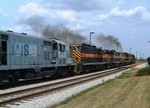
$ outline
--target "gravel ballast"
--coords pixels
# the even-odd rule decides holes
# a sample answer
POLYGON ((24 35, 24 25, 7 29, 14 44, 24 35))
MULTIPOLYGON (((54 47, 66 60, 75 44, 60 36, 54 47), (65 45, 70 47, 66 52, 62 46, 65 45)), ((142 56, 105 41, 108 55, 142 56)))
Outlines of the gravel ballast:
POLYGON ((113 75, 106 76, 102 78, 97 79, 90 82, 85 83, 78 85, 77 85, 73 87, 66 88, 66 89, 55 92, 48 94, 45 96, 43 96, 37 97, 29 101, 25 101, 22 103, 19 104, 21 105, 13 105, 10 107, 15 108, 45 108, 53 105, 63 101, 69 97, 87 89, 102 83, 108 80, 113 79, 116 77, 117 77, 122 74, 122 73, 131 70, 129 69, 122 71, 118 73, 112 74, 113 75))

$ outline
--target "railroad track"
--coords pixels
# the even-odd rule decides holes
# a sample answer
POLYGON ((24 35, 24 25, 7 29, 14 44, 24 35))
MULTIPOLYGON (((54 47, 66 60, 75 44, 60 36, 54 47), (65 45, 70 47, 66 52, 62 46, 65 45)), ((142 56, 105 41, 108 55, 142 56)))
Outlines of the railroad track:
POLYGON ((13 91, 14 92, 9 92, 4 94, 0 94, 0 107, 7 107, 8 105, 12 105, 17 103, 15 102, 22 102, 20 101, 31 99, 35 97, 39 96, 55 91, 71 86, 83 83, 94 79, 106 76, 112 74, 122 71, 130 67, 121 67, 123 68, 108 69, 110 70, 101 71, 97 72, 84 75, 76 77, 69 78, 67 79, 62 80, 64 81, 59 81, 52 83, 39 86, 25 89, 13 91))

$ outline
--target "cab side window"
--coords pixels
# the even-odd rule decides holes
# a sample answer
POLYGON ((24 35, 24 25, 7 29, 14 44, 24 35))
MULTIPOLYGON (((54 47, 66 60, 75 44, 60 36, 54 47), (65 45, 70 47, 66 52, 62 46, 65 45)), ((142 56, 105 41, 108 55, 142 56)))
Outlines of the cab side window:
POLYGON ((63 51, 63 49, 62 46, 63 48, 62 44, 59 44, 59 50, 62 51, 63 51))
POLYGON ((57 43, 53 43, 53 50, 57 50, 58 48, 57 47, 57 43))
POLYGON ((66 51, 65 50, 65 45, 59 44, 59 50, 62 52, 66 51))
POLYGON ((63 45, 63 51, 67 50, 66 49, 65 45, 63 45))

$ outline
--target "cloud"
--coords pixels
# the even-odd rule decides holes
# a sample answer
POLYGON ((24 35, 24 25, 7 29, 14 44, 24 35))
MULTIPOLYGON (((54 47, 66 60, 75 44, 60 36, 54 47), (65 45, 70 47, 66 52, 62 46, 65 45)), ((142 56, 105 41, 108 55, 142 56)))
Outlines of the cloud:
POLYGON ((31 29, 29 26, 25 25, 15 25, 17 26, 13 27, 13 29, 9 29, 19 33, 26 33, 32 35, 38 35, 32 30, 31 29))
POLYGON ((120 19, 118 18, 129 18, 127 19, 131 18, 129 19, 134 18, 134 19, 141 18, 143 20, 149 20, 150 18, 150 13, 147 9, 147 8, 140 6, 132 9, 125 10, 121 10, 120 7, 116 7, 111 9, 108 13, 104 14, 99 14, 99 20, 106 20, 113 17, 120 19))
POLYGON ((0 15, 7 16, 8 15, 1 7, 0 10, 0 15))
POLYGON ((56 9, 52 9, 46 8, 37 3, 31 2, 30 3, 20 6, 19 11, 18 22, 21 24, 30 24, 41 23, 42 25, 49 24, 64 24, 66 26, 70 27, 74 29, 85 29, 87 26, 91 25, 91 23, 94 19, 95 18, 91 18, 89 21, 89 17, 91 17, 91 13, 85 12, 78 12, 71 10, 56 9), (81 27, 82 24, 82 28, 81 27))
POLYGON ((47 3, 50 1, 47 0, 44 2, 48 4, 50 8, 57 9, 69 10, 80 11, 89 11, 97 9, 101 9, 102 8, 100 3, 99 5, 97 0, 93 0, 91 3, 91 0, 81 1, 83 0, 70 0, 72 1, 68 0, 62 0, 64 1, 59 0, 54 0, 49 2, 51 3, 47 3), (53 5, 54 4, 56 5, 53 5))
POLYGON ((45 0, 45 4, 49 6, 49 8, 58 9, 78 11, 78 12, 85 11, 93 11, 97 10, 102 11, 106 9, 106 10, 116 6, 119 5, 123 4, 125 2, 122 0, 91 0, 93 1, 89 0, 84 1, 82 0, 62 0, 64 1, 60 0, 56 0, 48 1, 50 0, 45 0))
POLYGON ((144 13, 146 10, 146 8, 144 7, 137 7, 133 9, 125 10, 120 10, 120 8, 119 7, 115 7, 117 8, 114 8, 110 11, 110 15, 115 16, 120 16, 127 17, 131 17, 135 15, 140 13, 144 13))
POLYGON ((19 10, 19 14, 20 14, 24 17, 26 18, 24 19, 29 18, 30 18, 34 16, 43 17, 46 21, 46 19, 50 21, 51 20, 65 19, 68 20, 72 21, 74 18, 75 20, 74 16, 75 18, 74 14, 75 15, 74 11, 68 10, 59 10, 55 9, 57 10, 52 9, 48 9, 43 7, 39 4, 37 3, 31 2, 25 5, 20 6, 19 10))
POLYGON ((143 19, 145 20, 148 21, 150 20, 150 12, 147 11, 147 10, 143 13, 142 18, 143 19))
MULTIPOLYGON (((73 7, 68 8, 70 3, 72 2, 64 0, 64 2, 56 3, 60 0, 55 0, 51 2, 49 2, 52 6, 52 4, 57 7, 53 8, 55 7, 48 7, 44 5, 33 2, 28 3, 21 6, 20 7, 18 13, 19 11, 18 18, 18 22, 26 26, 29 25, 35 25, 35 24, 36 23, 42 25, 42 26, 50 24, 51 25, 57 25, 61 24, 72 29, 72 30, 83 31, 83 32, 86 31, 93 29, 93 28, 98 30, 96 31, 100 31, 99 29, 100 27, 102 31, 103 28, 106 28, 106 24, 108 26, 112 25, 112 27, 118 25, 125 23, 125 26, 129 25, 132 23, 130 22, 135 23, 149 22, 150 17, 150 13, 147 9, 146 7, 140 6, 130 9, 122 9, 118 6, 114 5, 112 6, 116 6, 107 11, 105 11, 97 10, 97 7, 92 7, 95 9, 91 10, 87 10, 85 11, 86 8, 84 7, 89 7, 88 2, 90 0, 87 0, 83 7, 84 8, 83 11, 82 8, 80 11, 75 9, 76 5, 73 7), (55 1, 56 5, 53 4, 55 1), (65 7, 66 5, 67 7, 67 8, 65 7)), ((81 3, 82 5, 82 1, 80 1, 76 0, 78 1, 73 1, 74 4, 78 3, 78 6, 79 8, 81 3)), ((109 1, 107 6, 106 7, 111 3, 113 3, 113 0, 107 0, 109 1)), ((98 3, 100 1, 94 0, 94 3, 98 3)), ((104 2, 103 6, 105 6, 106 5, 104 1, 103 0, 100 2, 104 2)), ((119 3, 121 4, 122 2, 122 0, 118 0, 119 3)), ((122 27, 122 29, 124 28, 126 27, 122 27)), ((40 25, 36 25, 37 26, 39 26, 40 25)))
POLYGON ((36 15, 39 16, 43 16, 44 14, 44 16, 50 13, 50 11, 42 7, 38 4, 33 2, 31 2, 25 5, 20 6, 19 9, 19 14, 23 14, 27 16, 28 17, 36 15))
POLYGON ((56 12, 58 16, 60 16, 65 19, 67 19, 71 21, 75 21, 76 20, 75 15, 77 14, 73 11, 69 10, 57 10, 56 12))

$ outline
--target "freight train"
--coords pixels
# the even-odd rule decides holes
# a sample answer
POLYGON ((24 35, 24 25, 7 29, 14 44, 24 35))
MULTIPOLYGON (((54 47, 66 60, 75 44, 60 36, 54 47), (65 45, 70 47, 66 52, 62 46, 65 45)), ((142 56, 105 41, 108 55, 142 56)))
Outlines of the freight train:
POLYGON ((18 83, 20 79, 28 80, 36 78, 41 78, 49 76, 53 76, 58 77, 71 75, 90 72, 91 71, 100 70, 108 68, 111 68, 119 66, 128 65, 134 63, 135 63, 135 56, 132 54, 121 52, 117 52, 114 50, 103 50, 100 48, 86 44, 74 44, 69 46, 64 42, 53 38, 49 39, 41 37, 32 36, 25 33, 17 33, 9 30, 7 31, 0 31, 0 86, 6 85, 9 84, 18 83))

